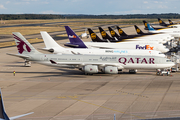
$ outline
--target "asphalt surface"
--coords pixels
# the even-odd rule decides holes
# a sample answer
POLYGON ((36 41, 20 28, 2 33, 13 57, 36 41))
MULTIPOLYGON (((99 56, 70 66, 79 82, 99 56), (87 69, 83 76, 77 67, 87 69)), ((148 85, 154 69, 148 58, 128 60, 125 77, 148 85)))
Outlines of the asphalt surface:
MULTIPOLYGON (((169 76, 155 76, 155 70, 138 70, 138 74, 129 74, 126 69, 118 74, 112 75, 99 73, 90 76, 84 75, 81 71, 74 69, 66 69, 64 68, 45 66, 33 62, 31 67, 23 67, 24 60, 16 57, 6 55, 6 53, 17 53, 17 47, 10 47, 8 48, 2 48, 0 51, 1 56, 0 63, 0 87, 1 87, 6 111, 9 117, 32 112, 34 112, 34 114, 24 117, 18 120, 102 120, 112 120, 114 117, 114 113, 116 116, 116 120, 151 119, 153 118, 180 117, 180 108, 180 72, 173 73, 169 76), (17 72, 14 77, 13 71, 17 72)), ((44 43, 32 44, 36 48, 44 48, 44 43)), ((126 28, 127 33, 135 33, 134 29, 126 28)), ((68 39, 57 40, 58 43, 63 43, 68 42, 68 39)), ((90 39, 83 39, 83 41, 90 41, 90 39)))

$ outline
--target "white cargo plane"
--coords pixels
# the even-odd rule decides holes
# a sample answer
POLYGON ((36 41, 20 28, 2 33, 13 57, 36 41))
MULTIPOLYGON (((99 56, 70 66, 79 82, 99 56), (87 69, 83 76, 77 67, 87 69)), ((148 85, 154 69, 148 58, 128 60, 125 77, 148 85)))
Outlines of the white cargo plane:
POLYGON ((1 90, 0 88, 0 120, 12 120, 17 119, 21 117, 22 117, 35 113, 33 112, 25 114, 12 117, 8 117, 8 115, 6 114, 4 106, 3 101, 1 90))
POLYGON ((15 39, 19 54, 7 54, 29 60, 30 61, 34 61, 42 64, 63 67, 70 67, 77 68, 85 72, 85 74, 91 74, 98 73, 98 71, 103 71, 104 73, 113 74, 117 74, 118 70, 127 69, 162 69, 171 67, 175 64, 172 61, 166 58, 157 56, 152 56, 132 55, 64 55, 48 54, 44 54, 37 51, 21 34, 17 32, 13 32, 13 35, 15 39))
MULTIPOLYGON (((145 55, 154 56, 160 56, 165 57, 165 55, 159 51, 153 50, 144 50, 136 49, 138 50, 134 49, 92 49, 76 48, 65 48, 61 46, 58 44, 57 43, 47 32, 43 31, 40 32, 45 44, 46 48, 42 48, 42 49, 47 51, 52 52, 55 54, 88 54, 105 55, 142 55, 147 56, 145 55)), ((77 35, 75 34, 76 39, 79 39, 77 35)))
MULTIPOLYGON (((156 50, 161 52, 164 53, 169 51, 169 49, 164 46, 165 45, 160 44, 157 42, 143 41, 127 42, 114 43, 100 42, 84 42, 77 36, 76 35, 68 26, 65 26, 66 31, 68 35, 70 42, 71 43, 66 43, 65 46, 77 48, 94 48, 111 49, 129 49, 146 50, 156 50)), ((97 37, 93 35, 93 36, 90 37, 97 37)))

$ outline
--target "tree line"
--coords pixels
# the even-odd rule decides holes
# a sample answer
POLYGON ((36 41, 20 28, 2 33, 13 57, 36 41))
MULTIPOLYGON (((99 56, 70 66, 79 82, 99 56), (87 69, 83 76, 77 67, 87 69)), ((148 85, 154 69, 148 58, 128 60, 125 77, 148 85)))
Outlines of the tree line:
POLYGON ((9 20, 26 19, 137 19, 141 18, 154 19, 158 18, 167 19, 180 19, 180 14, 176 13, 167 13, 165 14, 135 14, 119 15, 94 15, 78 14, 61 14, 63 15, 57 14, 0 14, 0 18, 4 20, 9 20))

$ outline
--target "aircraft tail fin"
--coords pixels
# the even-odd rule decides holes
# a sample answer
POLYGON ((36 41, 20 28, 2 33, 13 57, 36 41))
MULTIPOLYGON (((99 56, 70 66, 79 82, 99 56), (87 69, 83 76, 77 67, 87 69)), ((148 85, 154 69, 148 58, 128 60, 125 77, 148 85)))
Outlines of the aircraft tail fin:
POLYGON ((92 29, 88 28, 89 33, 91 38, 93 42, 101 42, 102 41, 96 34, 92 29))
POLYGON ((144 32, 142 32, 138 26, 134 25, 135 29, 138 35, 139 34, 144 34, 144 32))
POLYGON ((6 120, 10 120, 5 111, 3 101, 1 90, 0 88, 0 119, 6 120))
POLYGON ((128 36, 118 25, 117 27, 118 31, 121 36, 128 36))
POLYGON ((147 24, 148 30, 151 31, 155 31, 155 29, 149 24, 147 24))
POLYGON ((148 25, 147 27, 148 22, 144 20, 143 21, 144 25, 146 30, 148 30, 148 25))
POLYGON ((121 37, 110 27, 108 27, 110 33, 112 37, 117 37, 115 38, 121 37))
POLYGON ((159 18, 158 19, 159 25, 163 26, 167 26, 167 24, 159 18))
POLYGON ((74 46, 78 45, 79 48, 87 48, 87 47, 84 43, 74 32, 69 26, 65 26, 66 31, 69 39, 70 41, 70 46, 74 46))
POLYGON ((35 53, 39 54, 40 52, 35 49, 24 37, 21 33, 17 32, 13 32, 12 34, 13 34, 15 42, 17 46, 18 52, 20 54, 28 54, 30 53, 37 54, 35 53))
POLYGON ((40 32, 45 44, 46 48, 52 49, 55 48, 55 47, 65 49, 63 47, 58 44, 57 43, 46 31, 42 31, 40 32))
POLYGON ((174 24, 169 18, 168 20, 170 25, 174 24))
POLYGON ((99 26, 99 30, 103 39, 106 39, 111 40, 112 38, 107 34, 105 30, 104 30, 100 27, 99 26))

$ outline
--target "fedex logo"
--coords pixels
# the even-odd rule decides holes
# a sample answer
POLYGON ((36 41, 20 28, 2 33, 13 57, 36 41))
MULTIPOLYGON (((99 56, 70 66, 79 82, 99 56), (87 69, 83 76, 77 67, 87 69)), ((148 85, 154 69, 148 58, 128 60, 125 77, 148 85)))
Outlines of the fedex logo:
POLYGON ((76 36, 74 35, 69 35, 69 38, 76 38, 76 36))
POLYGON ((149 50, 154 50, 154 47, 152 47, 149 45, 142 46, 138 45, 136 45, 136 49, 140 49, 149 50))

